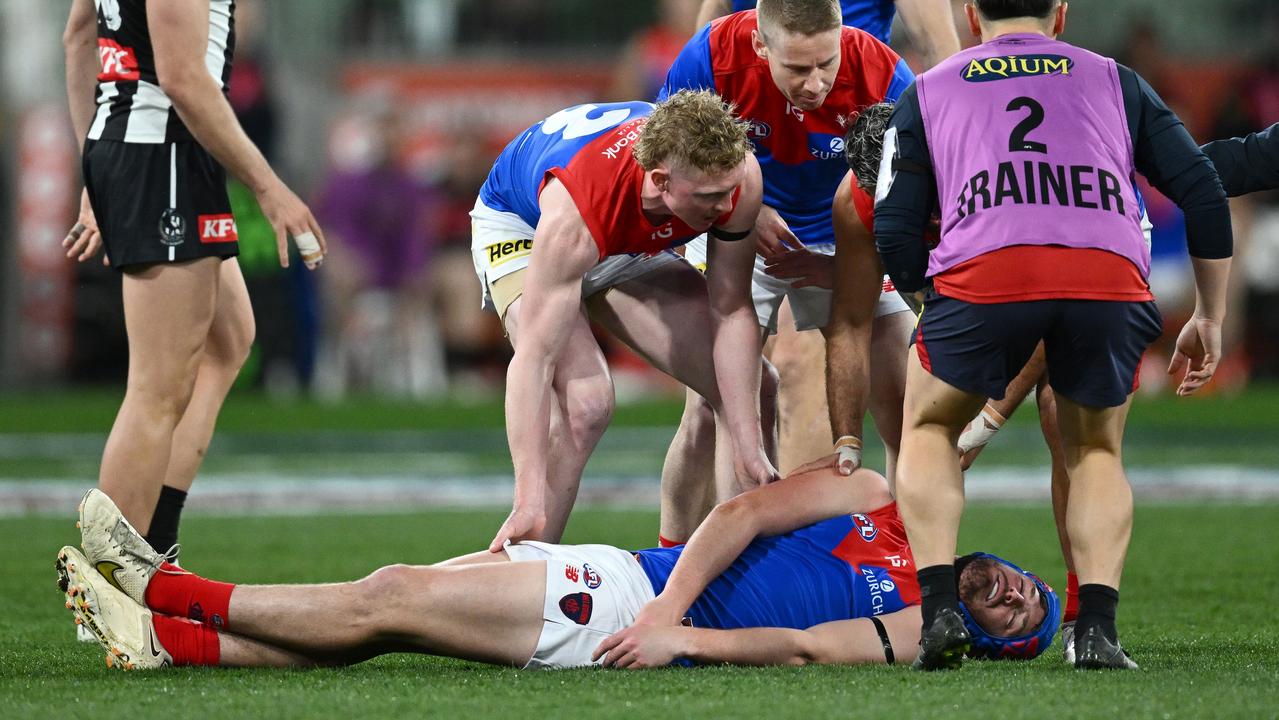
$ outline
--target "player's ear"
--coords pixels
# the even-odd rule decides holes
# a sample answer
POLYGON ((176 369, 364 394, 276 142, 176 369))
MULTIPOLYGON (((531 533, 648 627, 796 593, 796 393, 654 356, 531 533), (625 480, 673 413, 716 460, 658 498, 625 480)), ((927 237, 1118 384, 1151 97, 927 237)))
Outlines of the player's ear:
POLYGON ((1051 35, 1055 38, 1064 32, 1068 7, 1068 3, 1063 0, 1056 9, 1051 35))
POLYGON ((753 30, 751 35, 752 47, 754 51, 760 59, 767 60, 768 55, 767 50, 767 46, 764 40, 761 32, 757 29, 753 30))
POLYGON ((663 164, 649 172, 652 181, 659 191, 665 192, 669 190, 671 175, 668 169, 663 164))
POLYGON ((971 2, 967 2, 964 6, 970 32, 973 37, 977 38, 981 38, 981 29, 979 15, 975 3, 971 2))

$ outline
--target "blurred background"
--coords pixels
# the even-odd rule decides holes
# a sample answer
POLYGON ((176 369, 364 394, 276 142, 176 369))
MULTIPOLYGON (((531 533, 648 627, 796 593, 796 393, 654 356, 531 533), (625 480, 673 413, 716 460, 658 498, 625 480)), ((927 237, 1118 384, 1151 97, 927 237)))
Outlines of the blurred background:
MULTIPOLYGON (((470 256, 468 211, 496 153, 518 130, 578 101, 651 99, 671 60, 692 32, 697 0, 237 0, 237 50, 229 97, 244 126, 283 178, 310 202, 329 238, 331 256, 319 273, 277 267, 273 237, 245 187, 231 183, 244 270, 258 323, 256 344, 224 413, 204 472, 241 493, 268 475, 286 483, 361 477, 385 481, 389 498, 404 498, 403 482, 430 480, 429 496, 490 481, 496 503, 509 494, 509 458, 502 429, 501 398, 509 347, 494 315, 482 312, 470 256)), ((0 0, 0 263, 0 478, 13 493, 0 510, 38 509, 48 480, 91 481, 123 389, 127 358, 118 275, 98 262, 66 261, 59 243, 72 223, 81 185, 76 147, 67 115, 61 40, 70 0, 0 0)), ((1150 483, 1199 482, 1209 466, 1231 495, 1279 494, 1279 383, 1279 194, 1233 200, 1237 250, 1226 360, 1207 399, 1174 400, 1164 373, 1171 334, 1147 356, 1128 458, 1145 467, 1150 483)), ((1269 0, 1112 0, 1072 3, 1065 40, 1119 58, 1151 82, 1200 142, 1259 130, 1279 120, 1279 3, 1269 0)), ((682 390, 604 338, 614 369, 621 409, 587 475, 605 499, 650 492, 680 413, 682 390)), ((1192 311, 1193 293, 1180 211, 1148 186, 1143 188, 1155 227, 1153 283, 1170 334, 1192 311)), ((987 453, 992 494, 1046 495, 1046 459, 1029 410, 1021 415, 987 453)), ((918 71, 920 58, 899 26, 892 43, 918 71)))

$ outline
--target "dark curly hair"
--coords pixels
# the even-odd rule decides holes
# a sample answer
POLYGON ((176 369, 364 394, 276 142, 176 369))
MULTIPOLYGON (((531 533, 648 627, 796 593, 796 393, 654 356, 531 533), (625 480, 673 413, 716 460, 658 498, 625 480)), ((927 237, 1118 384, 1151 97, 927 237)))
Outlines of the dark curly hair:
POLYGON ((859 185, 866 190, 874 188, 877 180, 883 149, 883 137, 894 108, 894 103, 884 102, 864 108, 856 117, 845 136, 845 159, 859 185))

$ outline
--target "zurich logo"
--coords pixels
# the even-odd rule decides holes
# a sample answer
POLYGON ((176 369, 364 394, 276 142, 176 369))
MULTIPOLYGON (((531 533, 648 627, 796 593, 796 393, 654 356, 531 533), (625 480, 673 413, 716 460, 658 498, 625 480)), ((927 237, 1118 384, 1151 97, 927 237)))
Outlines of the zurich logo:
POLYGON ((863 540, 870 542, 876 538, 878 530, 874 522, 867 516, 860 513, 856 513, 851 516, 855 527, 858 533, 863 540))
POLYGON ((885 592, 890 592, 894 591, 896 586, 894 582, 888 579, 883 579, 880 584, 881 589, 885 592))
POLYGON ((842 136, 822 133, 809 134, 809 148, 811 156, 821 160, 842 159, 845 148, 845 143, 842 136))

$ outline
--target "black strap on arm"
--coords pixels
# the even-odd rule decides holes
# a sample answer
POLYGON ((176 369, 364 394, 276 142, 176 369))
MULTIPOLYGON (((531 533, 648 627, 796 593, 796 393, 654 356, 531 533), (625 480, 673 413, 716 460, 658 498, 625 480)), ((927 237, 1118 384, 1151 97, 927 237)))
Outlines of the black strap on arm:
POLYGON ((895 656, 890 639, 885 627, 880 619, 875 616, 871 616, 870 619, 878 634, 882 644, 887 664, 892 666, 895 662, 895 656))
POLYGON ((708 230, 708 234, 722 241, 734 242, 742 240, 749 236, 753 229, 736 232, 726 230, 717 226, 713 226, 708 230))

